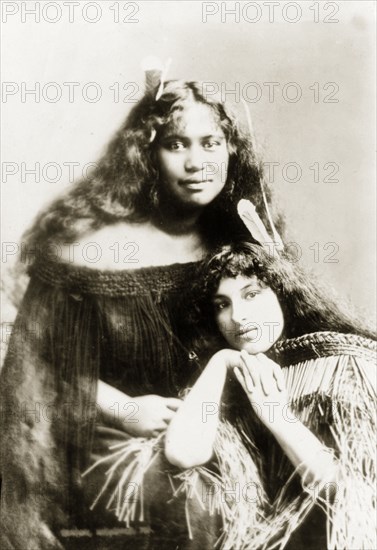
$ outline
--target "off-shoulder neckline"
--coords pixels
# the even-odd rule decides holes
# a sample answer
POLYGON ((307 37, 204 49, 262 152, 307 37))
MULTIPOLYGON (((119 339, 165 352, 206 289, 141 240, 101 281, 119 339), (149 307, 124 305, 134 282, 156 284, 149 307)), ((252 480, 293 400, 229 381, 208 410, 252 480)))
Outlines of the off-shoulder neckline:
MULTIPOLYGON (((146 273, 156 271, 164 271, 175 270, 181 268, 199 266, 204 260, 204 258, 200 260, 194 260, 187 262, 176 262, 169 264, 163 264, 121 269, 102 269, 89 267, 82 265, 80 265, 56 258, 44 260, 42 264, 66 271, 71 271, 77 273, 81 273, 85 274, 114 276, 131 275, 141 273, 146 273)), ((39 267, 42 263, 38 261, 31 267, 39 267)))
POLYGON ((156 293, 160 295, 165 292, 177 294, 184 291, 192 277, 204 260, 199 260, 182 263, 177 262, 172 264, 153 266, 145 266, 133 269, 115 270, 101 270, 78 265, 57 259, 46 259, 42 261, 37 261, 29 268, 29 273, 48 285, 77 291, 86 294, 94 294, 114 296, 145 295, 156 293))

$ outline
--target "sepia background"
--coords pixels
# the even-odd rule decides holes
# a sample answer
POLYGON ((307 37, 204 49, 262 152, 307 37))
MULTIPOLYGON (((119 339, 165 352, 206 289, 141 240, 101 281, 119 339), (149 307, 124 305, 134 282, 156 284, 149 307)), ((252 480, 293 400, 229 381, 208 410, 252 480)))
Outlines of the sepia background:
MULTIPOLYGON (((28 6, 39 3, 40 19, 22 12, 21 2, 5 2, 8 11, 3 12, 2 96, 2 243, 17 243, 37 212, 83 173, 83 169, 101 155, 108 141, 143 90, 143 58, 153 55, 165 60, 172 59, 168 77, 204 81, 222 91, 245 116, 239 97, 244 97, 251 113, 255 132, 273 181, 277 199, 286 216, 289 238, 297 244, 303 263, 349 299, 370 319, 375 316, 375 135, 375 3, 367 1, 309 2, 280 2, 272 14, 270 2, 205 2, 195 1, 83 2, 70 15, 68 2, 54 2, 43 12, 44 2, 25 2, 28 6), (24 93, 33 88, 37 90, 35 95, 24 93), (37 174, 30 173, 37 163, 37 174)), ((2 267, 12 264, 15 255, 7 254, 2 267)))

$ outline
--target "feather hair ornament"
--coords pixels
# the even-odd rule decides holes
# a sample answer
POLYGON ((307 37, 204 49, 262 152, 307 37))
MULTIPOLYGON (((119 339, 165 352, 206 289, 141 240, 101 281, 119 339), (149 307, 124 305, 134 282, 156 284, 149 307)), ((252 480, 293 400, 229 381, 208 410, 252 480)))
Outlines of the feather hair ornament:
MULTIPOLYGON (((141 64, 145 74, 145 85, 146 93, 152 94, 158 85, 158 89, 155 98, 156 102, 161 97, 163 90, 165 80, 172 60, 169 58, 164 65, 159 57, 149 56, 144 58, 141 64)), ((156 130, 152 129, 149 141, 151 143, 153 142, 156 136, 156 130)))
POLYGON ((283 250, 284 246, 280 237, 276 231, 277 240, 275 234, 273 239, 271 238, 266 229, 261 219, 257 213, 254 205, 250 200, 242 199, 238 202, 237 209, 238 213, 253 238, 272 255, 275 250, 279 251, 283 250))
MULTIPOLYGON (((264 205, 269 224, 271 229, 276 250, 283 250, 284 246, 283 242, 274 224, 270 211, 264 189, 263 185, 263 181, 261 178, 260 183, 261 191, 264 205)), ((245 98, 241 98, 241 102, 243 106, 245 113, 248 126, 249 135, 253 149, 256 151, 256 142, 251 118, 249 108, 244 99, 245 98)), ((254 209, 255 214, 262 225, 264 230, 267 234, 262 222, 257 214, 256 214, 254 205, 251 205, 254 209)), ((243 220, 246 225, 245 219, 243 220)), ((249 231, 251 229, 248 227, 249 231)))
POLYGON ((155 99, 157 101, 159 100, 162 94, 165 81, 172 61, 171 57, 170 59, 169 57, 167 61, 166 61, 162 71, 160 79, 160 83, 155 99))
POLYGON ((144 58, 141 64, 143 69, 145 73, 145 84, 146 92, 152 93, 158 85, 158 89, 156 95, 155 100, 158 101, 162 94, 165 80, 172 60, 170 57, 164 64, 160 58, 153 56, 149 56, 144 58))
POLYGON ((153 56, 148 56, 143 59, 141 65, 142 69, 145 73, 145 89, 147 93, 152 93, 154 89, 158 86, 161 81, 161 77, 163 70, 163 64, 161 60, 157 57, 153 56))

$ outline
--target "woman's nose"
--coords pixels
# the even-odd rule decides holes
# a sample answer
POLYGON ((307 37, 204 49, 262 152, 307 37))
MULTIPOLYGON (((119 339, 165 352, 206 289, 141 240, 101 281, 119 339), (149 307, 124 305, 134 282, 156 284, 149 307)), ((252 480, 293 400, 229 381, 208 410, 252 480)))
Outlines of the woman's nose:
POLYGON ((203 165, 200 147, 192 146, 186 150, 187 152, 185 162, 185 169, 190 172, 195 172, 203 169, 203 165))
POLYGON ((247 319, 246 317, 246 313, 244 309, 241 304, 233 304, 231 310, 231 318, 233 322, 239 325, 240 325, 244 324, 247 319))

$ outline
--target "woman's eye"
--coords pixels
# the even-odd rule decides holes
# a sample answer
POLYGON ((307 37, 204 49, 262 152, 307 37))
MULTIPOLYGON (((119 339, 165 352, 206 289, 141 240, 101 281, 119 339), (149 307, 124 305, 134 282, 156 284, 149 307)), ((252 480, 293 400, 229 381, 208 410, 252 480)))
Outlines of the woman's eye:
POLYGON ((220 142, 216 141, 208 141, 203 144, 203 147, 206 149, 214 149, 220 145, 220 142))
POLYGON ((167 148, 172 151, 176 151, 184 149, 184 144, 181 142, 175 141, 177 142, 169 142, 171 143, 167 144, 167 148))
POLYGON ((216 302, 215 304, 214 302, 214 307, 215 311, 220 311, 226 308, 227 304, 224 302, 216 302))
POLYGON ((250 300, 254 298, 258 295, 258 292, 257 291, 253 291, 251 292, 247 292, 247 294, 245 296, 246 299, 250 300))

